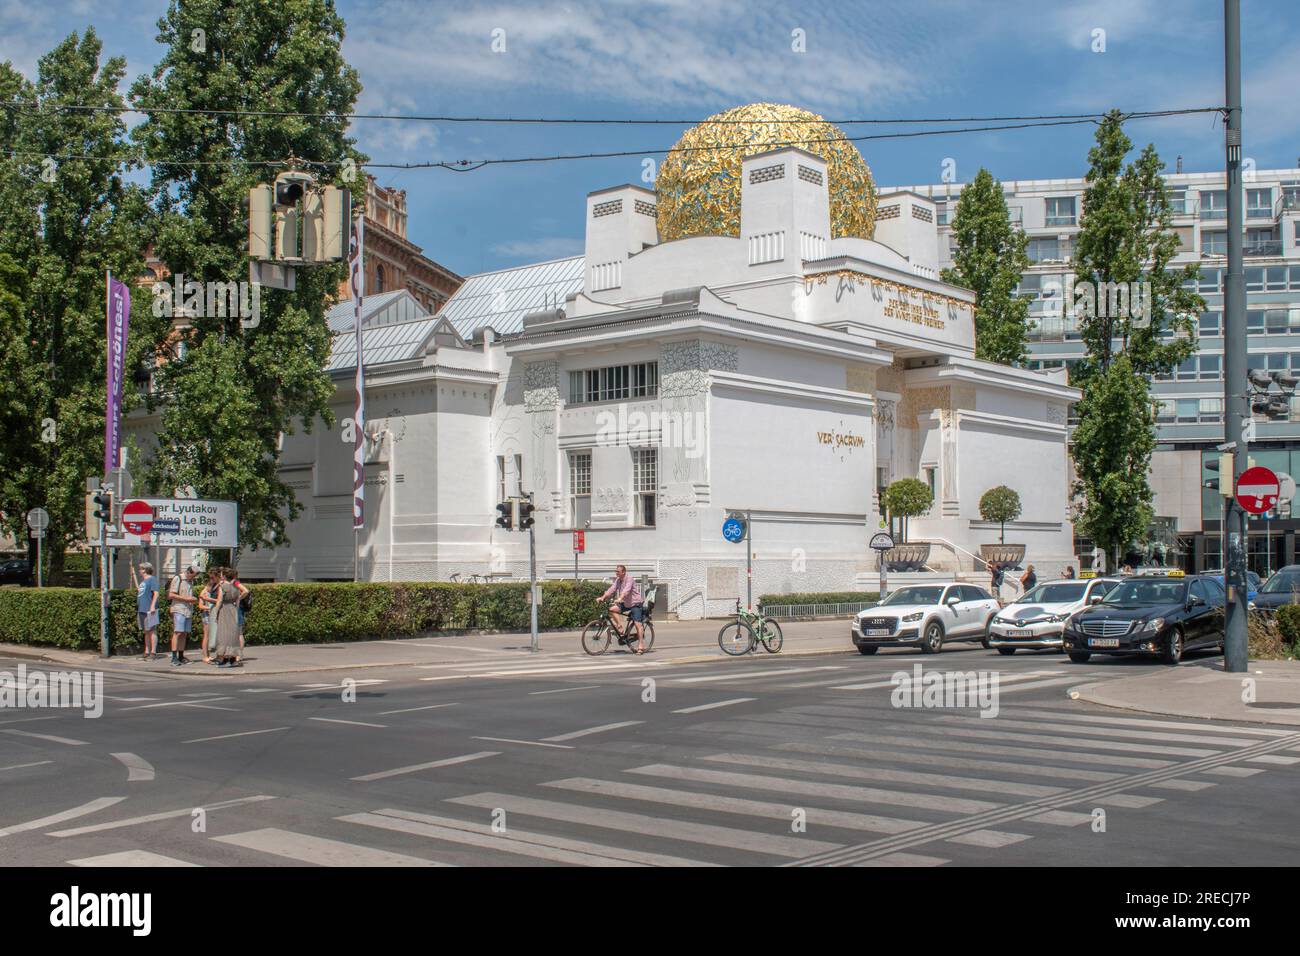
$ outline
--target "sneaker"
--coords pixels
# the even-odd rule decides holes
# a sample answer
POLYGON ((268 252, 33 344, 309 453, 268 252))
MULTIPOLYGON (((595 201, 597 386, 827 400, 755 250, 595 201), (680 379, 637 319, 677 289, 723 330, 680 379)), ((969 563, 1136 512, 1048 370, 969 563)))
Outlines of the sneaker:
POLYGON ((171 662, 171 666, 180 666, 182 662, 180 658, 176 657, 177 658, 172 658, 171 662))

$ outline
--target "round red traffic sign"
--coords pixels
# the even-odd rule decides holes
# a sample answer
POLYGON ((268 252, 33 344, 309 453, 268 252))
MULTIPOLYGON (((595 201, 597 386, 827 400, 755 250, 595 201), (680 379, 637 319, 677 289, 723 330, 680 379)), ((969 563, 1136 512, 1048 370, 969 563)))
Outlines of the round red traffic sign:
POLYGON ((1236 491, 1236 500, 1250 514, 1262 514, 1271 510, 1276 506, 1280 492, 1280 485, 1276 474, 1267 468, 1257 466, 1246 469, 1238 480, 1236 491))
POLYGON ((122 517, 123 528, 127 532, 139 536, 147 535, 153 527, 153 510, 146 502, 139 500, 128 502, 123 508, 122 517))

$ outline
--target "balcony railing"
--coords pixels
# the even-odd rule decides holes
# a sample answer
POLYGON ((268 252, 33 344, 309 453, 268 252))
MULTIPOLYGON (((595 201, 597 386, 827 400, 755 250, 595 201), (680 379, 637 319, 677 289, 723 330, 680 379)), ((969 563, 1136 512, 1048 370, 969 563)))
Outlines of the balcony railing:
POLYGON ((1284 194, 1280 196, 1275 203, 1274 216, 1279 216, 1285 211, 1295 211, 1300 210, 1300 195, 1293 194, 1289 195, 1284 194))
POLYGON ((1246 240, 1243 244, 1243 256, 1281 256, 1283 252, 1283 243, 1281 239, 1270 239, 1268 240, 1246 240))

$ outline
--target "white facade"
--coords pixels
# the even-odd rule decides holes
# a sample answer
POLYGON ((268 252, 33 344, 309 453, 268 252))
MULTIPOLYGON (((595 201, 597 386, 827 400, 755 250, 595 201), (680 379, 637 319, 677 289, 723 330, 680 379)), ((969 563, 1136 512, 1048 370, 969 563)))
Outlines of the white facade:
MULTIPOLYGON (((878 486, 906 476, 933 482, 936 501, 930 515, 910 521, 908 539, 932 541, 929 565, 938 575, 976 574, 978 545, 998 541, 998 528, 979 519, 978 499, 990 486, 1008 484, 1022 496, 1023 516, 1006 527, 1007 542, 1023 543, 1042 576, 1074 561, 1067 509, 1066 408, 1077 397, 1060 372, 1015 369, 974 359, 973 294, 937 280, 935 204, 910 192, 881 195, 876 241, 831 237, 824 161, 789 147, 745 159, 740 234, 657 242, 654 192, 632 185, 590 194, 584 257, 471 277, 434 320, 366 324, 367 398, 371 437, 360 575, 369 580, 448 579, 452 574, 526 577, 529 536, 493 526, 501 494, 534 493, 538 568, 545 577, 572 577, 574 526, 587 532, 579 574, 607 578, 615 562, 665 583, 669 610, 686 617, 725 613, 745 591, 745 547, 724 542, 720 525, 732 509, 753 514, 754 593, 875 587, 876 561, 866 542, 879 523, 878 486)), ((352 579, 351 451, 335 428, 285 438, 283 473, 299 494, 304 515, 290 527, 291 546, 241 553, 244 578, 352 579)), ((338 335, 331 370, 338 385, 333 411, 340 421, 352 415, 351 331, 338 335)))

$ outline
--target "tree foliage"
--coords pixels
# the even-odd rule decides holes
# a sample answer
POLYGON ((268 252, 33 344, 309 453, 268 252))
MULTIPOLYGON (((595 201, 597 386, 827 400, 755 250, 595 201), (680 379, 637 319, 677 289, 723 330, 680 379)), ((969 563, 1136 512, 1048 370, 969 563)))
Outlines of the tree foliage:
POLYGON ((1002 186, 987 169, 981 168, 972 182, 962 189, 951 229, 957 243, 953 267, 943 270, 942 277, 945 281, 971 289, 976 293, 975 338, 977 358, 1007 364, 1022 363, 1027 357, 1026 341, 1028 300, 1014 294, 1022 273, 1031 263, 1026 251, 1028 236, 1011 225, 1002 186))
POLYGON ((1005 485, 1001 485, 990 489, 984 493, 979 502, 979 511, 983 520, 999 522, 1002 527, 1001 540, 1005 542, 1005 522, 1015 520, 1020 516, 1022 509, 1020 497, 1016 491, 1005 485))
MULTIPOLYGON (((361 84, 340 53, 344 24, 330 0, 284 0, 272 9, 257 0, 173 0, 159 24, 158 40, 168 48, 151 73, 135 82, 130 96, 137 107, 200 110, 278 111, 286 115, 250 117, 229 112, 151 112, 134 133, 153 169, 151 199, 158 218, 155 251, 173 272, 202 283, 247 280, 247 195, 251 186, 269 180, 294 157, 309 161, 320 180, 346 185, 339 170, 344 160, 362 161, 345 129, 361 84)), ((169 326, 154 329, 154 345, 167 359, 156 374, 156 390, 145 399, 159 414, 159 447, 148 468, 146 484, 161 494, 191 484, 200 496, 239 500, 241 541, 251 545, 285 542, 285 528, 301 508, 278 472, 280 437, 301 421, 308 430, 317 418, 333 423, 328 403, 335 389, 324 371, 331 339, 324 315, 345 272, 340 265, 297 269, 295 292, 263 289, 257 325, 229 317, 201 315, 179 337, 169 326)))

